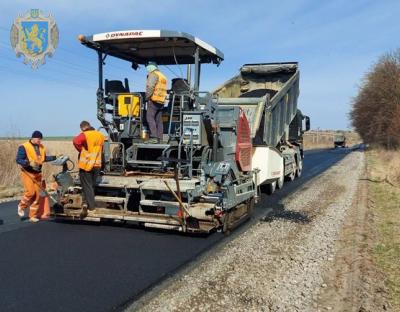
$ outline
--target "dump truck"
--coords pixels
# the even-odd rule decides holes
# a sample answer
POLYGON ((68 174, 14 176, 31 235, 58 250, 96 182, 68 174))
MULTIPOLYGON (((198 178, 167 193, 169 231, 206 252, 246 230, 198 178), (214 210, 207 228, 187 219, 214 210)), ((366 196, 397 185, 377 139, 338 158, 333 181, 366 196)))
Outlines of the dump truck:
POLYGON ((297 107, 297 101, 299 93, 299 72, 297 63, 247 64, 241 67, 239 75, 231 79, 218 88, 214 92, 218 97, 218 105, 225 107, 239 107, 245 112, 251 127, 252 149, 252 166, 255 170, 255 183, 270 194, 274 192, 276 188, 282 188, 285 179, 290 180, 301 175, 303 166, 303 130, 309 130, 310 126, 309 116, 304 116, 297 107), (303 120, 305 125, 303 128, 303 120))
MULTIPOLYGON (((130 30, 102 33, 89 36, 79 35, 79 41, 97 53, 98 63, 97 117, 107 138, 104 150, 104 169, 97 182, 95 191, 96 209, 88 212, 84 220, 89 221, 111 220, 118 222, 135 222, 145 227, 194 233, 207 233, 217 230, 228 232, 249 218, 262 190, 271 194, 276 188, 282 188, 285 179, 290 180, 301 175, 303 154, 302 135, 309 127, 309 118, 296 109, 299 92, 299 71, 297 63, 249 64, 242 66, 239 74, 211 92, 200 91, 200 72, 204 64, 220 64, 224 58, 223 53, 212 45, 184 32, 157 30, 130 30), (145 134, 148 128, 146 117, 146 104, 144 92, 130 90, 128 79, 114 80, 103 79, 103 69, 109 56, 126 61, 135 70, 151 61, 161 66, 187 66, 187 76, 173 79, 163 111, 164 135, 161 143, 148 143, 145 134)), ((55 218, 79 220, 82 207, 82 191, 79 180, 71 176, 66 162, 61 162, 63 170, 55 177, 59 185, 56 202, 53 206, 55 218)))

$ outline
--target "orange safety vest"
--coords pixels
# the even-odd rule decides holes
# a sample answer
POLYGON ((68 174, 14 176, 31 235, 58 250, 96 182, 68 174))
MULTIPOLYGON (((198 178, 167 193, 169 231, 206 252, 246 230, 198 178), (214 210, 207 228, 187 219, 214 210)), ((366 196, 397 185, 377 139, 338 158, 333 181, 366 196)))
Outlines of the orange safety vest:
POLYGON ((158 70, 151 72, 155 74, 158 76, 158 80, 155 86, 155 88, 153 94, 151 97, 152 101, 160 104, 164 104, 166 98, 167 92, 167 77, 158 70))
POLYGON ((21 145, 25 148, 25 149, 29 162, 33 161, 41 165, 44 163, 45 159, 45 149, 43 145, 39 144, 39 149, 40 155, 37 154, 33 144, 29 141, 21 145))
POLYGON ((78 161, 78 165, 80 169, 87 171, 91 171, 94 167, 99 168, 102 164, 102 151, 105 139, 103 135, 99 132, 95 130, 89 130, 83 132, 86 138, 87 148, 83 147, 80 153, 78 161))

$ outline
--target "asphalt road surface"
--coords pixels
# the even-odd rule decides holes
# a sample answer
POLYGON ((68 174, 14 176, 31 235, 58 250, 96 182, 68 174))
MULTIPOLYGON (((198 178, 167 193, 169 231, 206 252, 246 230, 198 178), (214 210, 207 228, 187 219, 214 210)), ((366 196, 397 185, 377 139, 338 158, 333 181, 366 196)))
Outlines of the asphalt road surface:
MULTIPOLYGON (((51 221, 34 224, 19 219, 16 213, 17 201, 0 204, 0 311, 120 311, 136 300, 149 289, 193 261, 200 255, 218 245, 226 237, 220 233, 214 233, 205 237, 194 237, 168 232, 151 231, 131 226, 120 226, 91 223, 62 223, 51 221)), ((347 149, 321 150, 306 152, 302 177, 286 184, 283 189, 270 196, 263 195, 260 202, 255 208, 254 219, 261 217, 273 208, 283 198, 301 186, 307 181, 320 174, 347 155, 351 151, 347 149)), ((245 225, 235 230, 240 232, 250 224, 245 225)))

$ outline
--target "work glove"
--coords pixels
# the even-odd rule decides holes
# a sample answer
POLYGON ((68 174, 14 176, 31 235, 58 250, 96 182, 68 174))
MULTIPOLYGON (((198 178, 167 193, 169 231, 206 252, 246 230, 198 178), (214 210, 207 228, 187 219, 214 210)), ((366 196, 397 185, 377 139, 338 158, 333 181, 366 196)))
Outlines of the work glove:
POLYGON ((58 153, 57 155, 56 153, 56 158, 62 158, 64 155, 62 153, 58 153))
POLYGON ((32 162, 31 160, 29 164, 32 169, 37 172, 40 172, 40 166, 37 162, 33 161, 32 162))

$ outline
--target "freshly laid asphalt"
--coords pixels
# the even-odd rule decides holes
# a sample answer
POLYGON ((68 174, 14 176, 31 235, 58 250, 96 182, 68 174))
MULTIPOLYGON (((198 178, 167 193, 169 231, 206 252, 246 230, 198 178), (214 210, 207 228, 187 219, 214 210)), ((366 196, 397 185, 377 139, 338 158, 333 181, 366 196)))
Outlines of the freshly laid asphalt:
MULTIPOLYGON (((210 250, 225 238, 222 233, 214 233, 207 236, 190 236, 169 232, 150 231, 130 225, 109 225, 93 223, 73 223, 49 221, 32 224, 26 220, 22 222, 16 215, 17 201, 0 204, 0 311, 120 311, 138 298, 150 288, 175 273, 204 252, 210 250)), ((348 149, 320 150, 306 152, 302 177, 284 185, 283 189, 276 192, 271 196, 262 195, 261 201, 256 206, 253 218, 260 218, 283 198, 302 186, 309 180, 322 173, 352 151, 348 149)))

